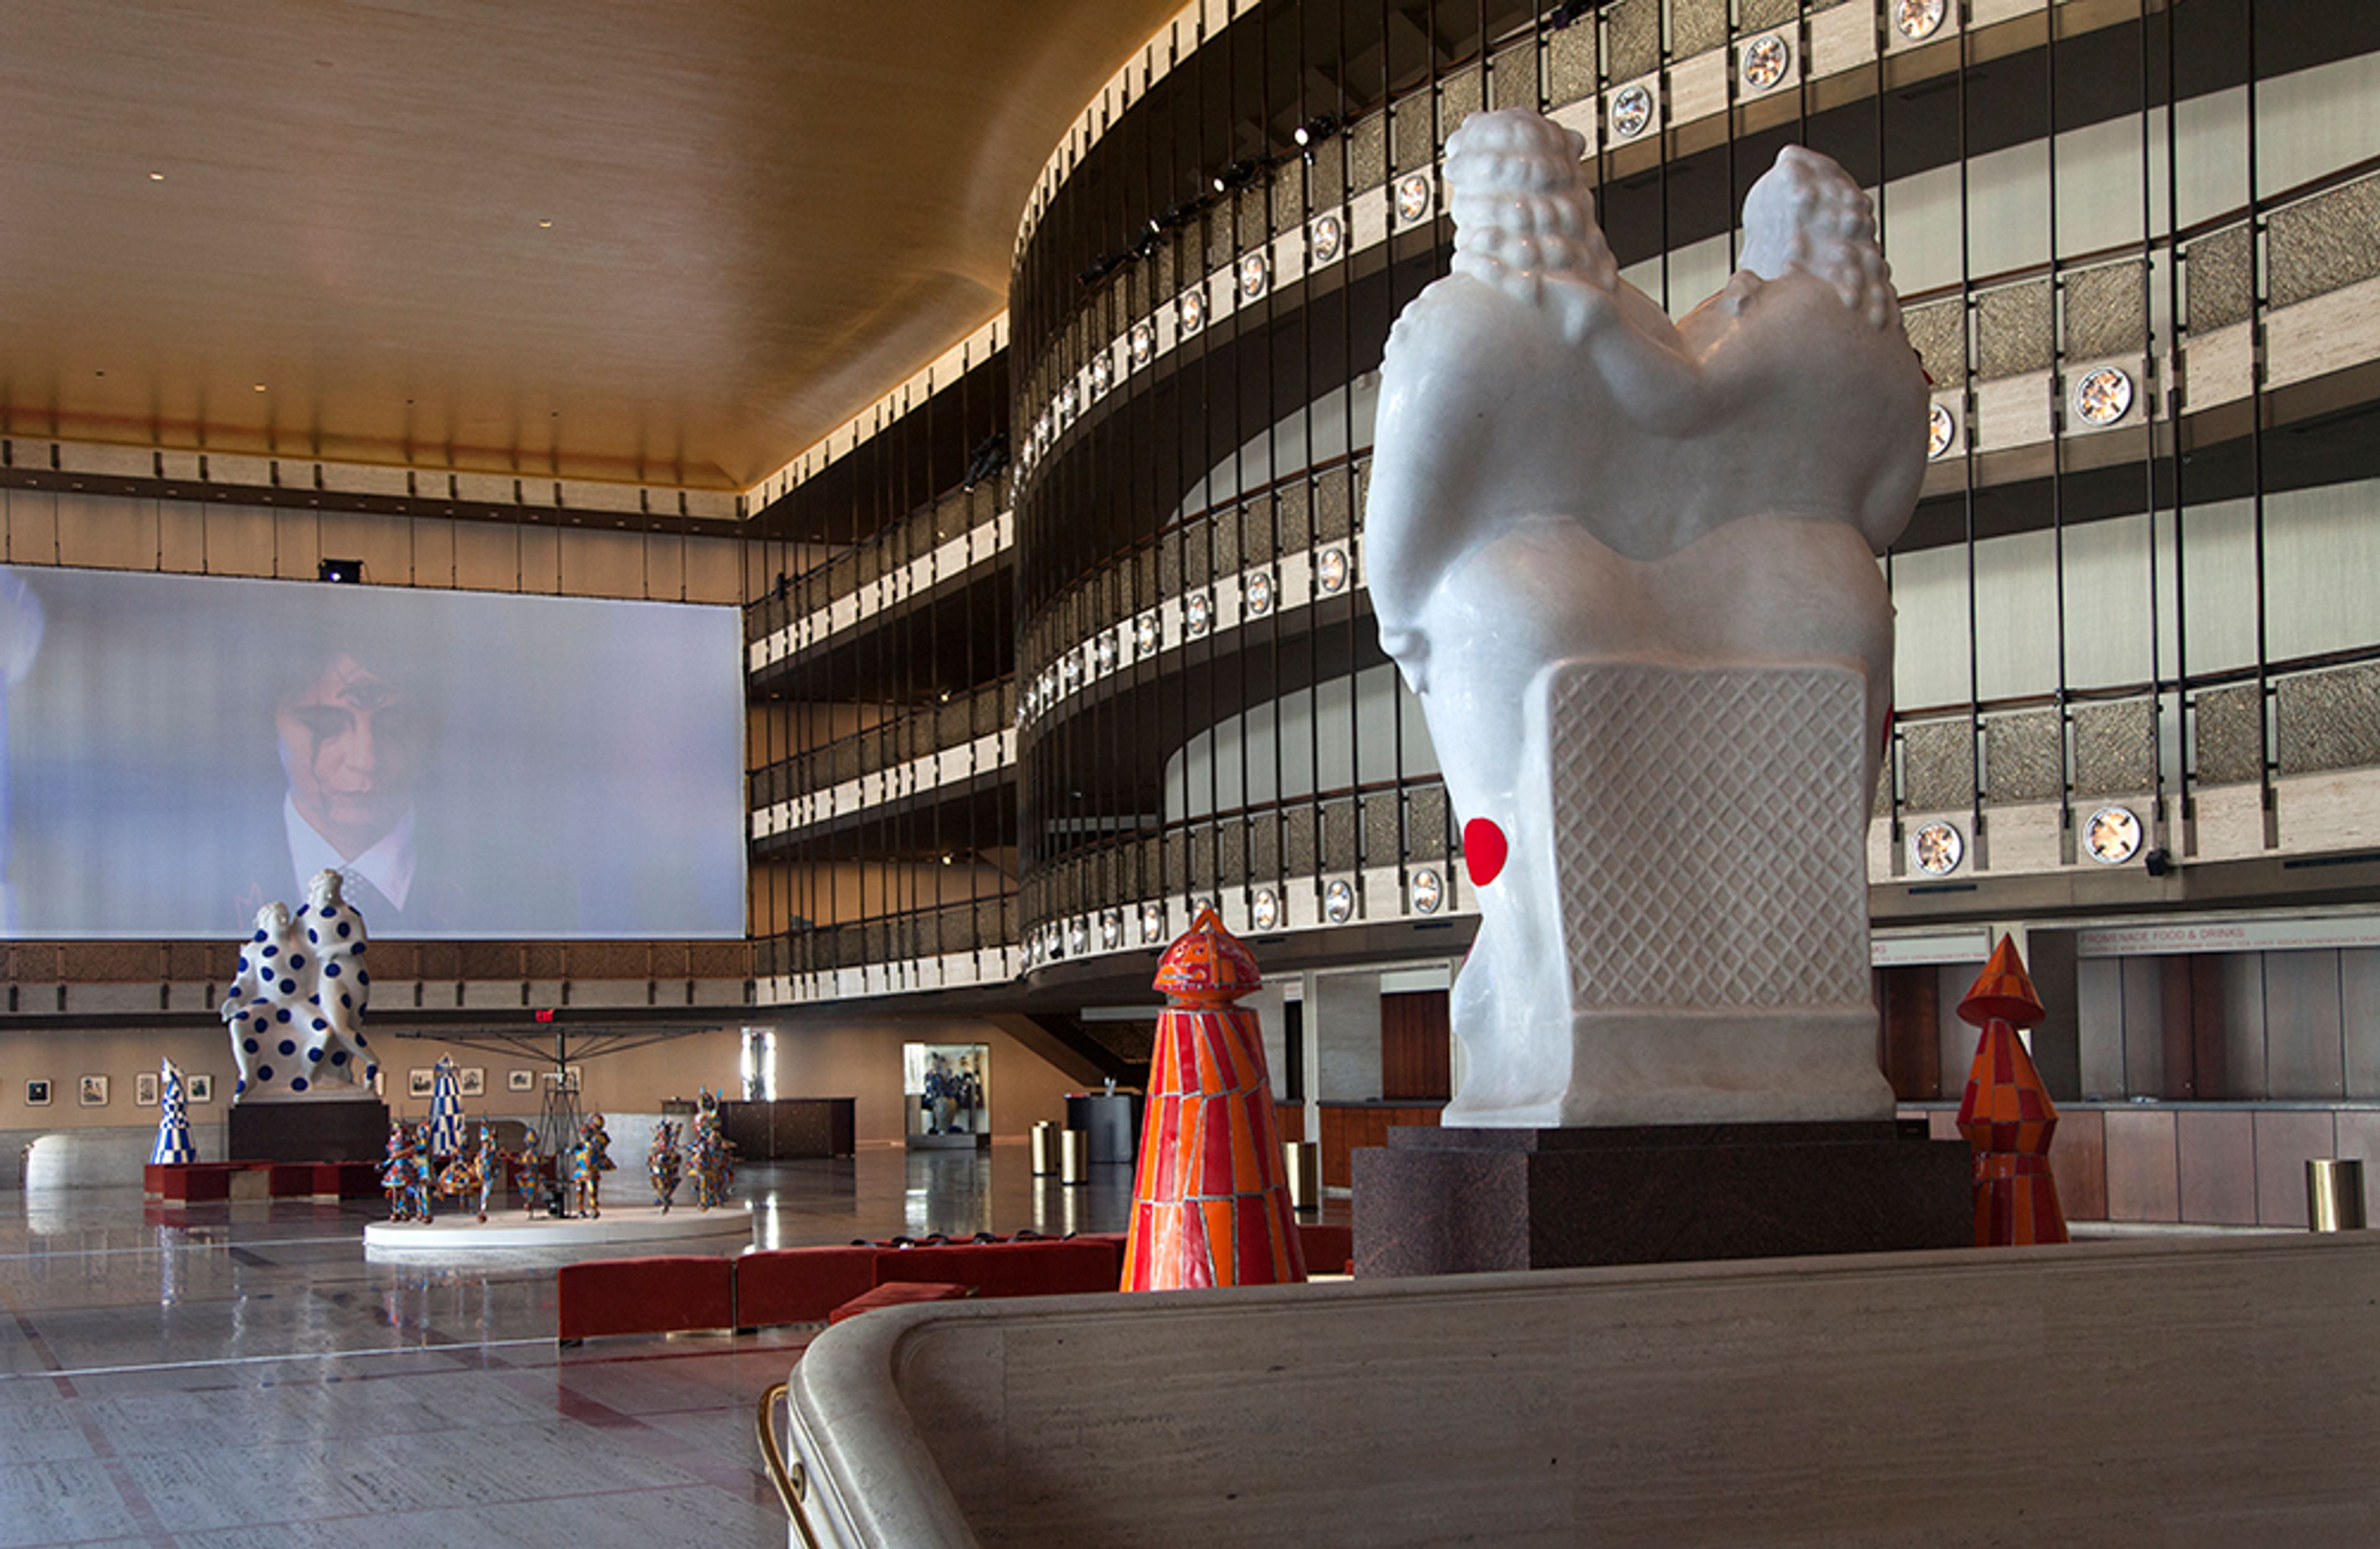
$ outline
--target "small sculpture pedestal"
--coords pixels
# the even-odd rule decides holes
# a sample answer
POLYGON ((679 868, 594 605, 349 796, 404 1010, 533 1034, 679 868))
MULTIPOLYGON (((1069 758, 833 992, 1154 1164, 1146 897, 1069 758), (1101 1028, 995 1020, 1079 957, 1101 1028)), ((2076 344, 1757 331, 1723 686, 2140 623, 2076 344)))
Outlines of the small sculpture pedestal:
POLYGON ((339 1096, 284 1101, 243 1101, 233 1105, 228 1117, 228 1159, 235 1161, 379 1161, 387 1139, 389 1120, 386 1104, 366 1092, 354 1097, 339 1096))
POLYGON ((1973 1241, 1972 1162, 1963 1143, 1930 1140, 1922 1121, 1882 1120, 1553 1129, 1393 1129, 1386 1148, 1354 1152, 1354 1244, 1357 1277, 1390 1277, 1967 1246, 1973 1241))

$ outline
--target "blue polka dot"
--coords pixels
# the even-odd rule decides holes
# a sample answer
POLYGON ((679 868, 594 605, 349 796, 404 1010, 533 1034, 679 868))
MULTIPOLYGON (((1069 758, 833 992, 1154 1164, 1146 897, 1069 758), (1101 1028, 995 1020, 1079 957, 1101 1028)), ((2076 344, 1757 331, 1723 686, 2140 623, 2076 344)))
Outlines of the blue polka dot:
POLYGON ((349 995, 342 994, 340 998, 341 1006, 352 1009, 353 1002, 349 995))
POLYGON ((281 994, 287 995, 293 994, 298 986, 294 979, 284 978, 280 981, 278 987, 281 994))
POLYGON ((285 1058, 294 1055, 296 1051, 296 1045, 293 1040, 284 1039, 278 1044, 278 1052, 285 1058))
POLYGON ((285 1008, 276 1011, 276 1021, 285 1023, 291 1021, 292 1013, 285 1008))
POLYGON ((311 1025, 314 1031, 326 1031, 329 1023, 323 1019, 318 1017, 311 1020, 311 1025))
POLYGON ((321 1002, 320 996, 316 995, 308 997, 310 1003, 320 1006, 321 1002))
POLYGON ((308 1089, 309 1083, 305 1078, 299 1077, 292 1080, 291 1084, 292 1091, 303 1091, 308 1089))
POLYGON ((377 1064, 367 1064, 365 1071, 365 1075, 368 1082, 377 1076, 377 1064))
POLYGON ((278 950, 277 946, 268 944, 264 949, 262 955, 267 958, 277 956, 278 950))
POLYGON ((363 1034, 358 1033, 356 1041, 359 1047, 368 1047, 368 1039, 363 1034))
POLYGON ((267 938, 267 933, 261 929, 257 931, 252 938, 256 942, 264 942, 267 938))
POLYGON ((259 1080, 268 1082, 273 1079, 273 1069, 269 1066, 260 1066, 257 1074, 259 1080))
POLYGON ((368 950, 368 942, 356 942, 352 948, 352 955, 358 957, 365 955, 368 950))
POLYGON ((350 935, 350 927, 346 923, 343 922, 339 925, 337 933, 343 939, 350 935))
POLYGON ((336 917, 337 912, 335 907, 326 905, 322 912, 322 917, 327 919, 336 917))
POLYGON ((369 985, 370 979, 368 972, 358 970, 358 982, 362 985, 369 985))
POLYGON ((249 970, 249 961, 246 954, 242 952, 237 961, 237 968, 240 973, 245 974, 249 970))
POLYGON ((261 1047, 257 1039, 250 1038, 243 1041, 243 1047, 245 1052, 251 1054, 258 1052, 261 1047))
POLYGON ((247 1085, 245 1079, 236 1081, 235 1094, 244 1093, 247 1085))
POLYGON ((305 960, 302 954, 294 954, 289 961, 288 966, 291 971, 301 970, 305 964, 305 960))
POLYGON ((310 927, 307 932, 307 938, 310 943, 319 943, 319 935, 315 930, 310 927))
POLYGON ((318 1047, 308 1049, 307 1057, 310 1062, 320 1062, 323 1056, 323 1050, 318 1047))
POLYGON ((269 1024, 265 1017, 260 1016, 254 1019, 254 1026, 256 1031, 264 1032, 269 1030, 269 1024))
POLYGON ((339 976, 340 971, 339 963, 330 962, 323 965, 323 972, 325 976, 334 978, 339 976))
POLYGON ((330 1062, 336 1066, 343 1066, 346 1064, 349 1057, 346 1050, 333 1052, 330 1062))

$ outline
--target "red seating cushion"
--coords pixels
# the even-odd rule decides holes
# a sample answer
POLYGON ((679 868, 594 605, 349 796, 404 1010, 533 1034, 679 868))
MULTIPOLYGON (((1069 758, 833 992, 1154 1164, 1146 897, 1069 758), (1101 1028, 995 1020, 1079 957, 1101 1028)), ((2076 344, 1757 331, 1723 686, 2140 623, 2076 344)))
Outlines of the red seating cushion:
POLYGON ((1305 1268, 1308 1274, 1337 1274, 1346 1272, 1353 1260, 1352 1228, 1347 1225, 1300 1222, 1298 1228, 1305 1268))
POLYGON ((967 1298, 971 1294, 966 1287, 951 1283, 894 1281, 875 1287, 834 1309, 829 1315, 829 1323, 838 1323, 877 1308, 967 1298))
POLYGON ((879 1252, 874 1268, 877 1285, 901 1281, 932 1281, 968 1286, 986 1298, 1117 1290, 1121 1274, 1120 1259, 1110 1244, 1075 1239, 922 1247, 879 1252))
POLYGON ((734 1261, 737 1306, 741 1327, 757 1327, 781 1324, 827 1321, 835 1309, 872 1289, 877 1284, 874 1265, 882 1251, 871 1246, 822 1246, 750 1252, 734 1261))
POLYGON ((734 1328, 735 1265, 731 1259, 703 1255, 655 1255, 563 1265, 557 1277, 558 1337, 568 1341, 593 1336, 734 1328))

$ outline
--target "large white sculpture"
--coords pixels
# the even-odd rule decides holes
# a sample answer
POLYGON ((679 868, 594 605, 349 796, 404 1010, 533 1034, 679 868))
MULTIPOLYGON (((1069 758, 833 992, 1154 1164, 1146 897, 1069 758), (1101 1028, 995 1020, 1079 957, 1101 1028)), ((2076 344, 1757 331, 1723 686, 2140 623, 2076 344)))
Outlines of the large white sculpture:
POLYGON ((310 879, 308 902, 292 914, 283 903, 269 903, 257 913, 255 932, 241 948, 237 978, 219 1012, 229 1029, 241 1074, 235 1094, 237 1101, 356 1095, 367 1092, 376 1072, 360 1023, 369 999, 368 936, 361 915, 342 899, 340 873, 323 869, 310 879))
POLYGON ((1878 1118, 1892 1108, 1876 1064, 1867 951, 1864 835, 1889 695, 1892 610, 1875 556, 1908 521, 1924 471, 1927 381, 1902 330, 1867 200, 1835 163, 1790 146, 1747 196, 1742 268, 1678 325, 1616 272, 1580 162, 1581 138, 1525 111, 1476 114, 1449 141, 1446 172, 1458 234, 1453 270, 1404 309, 1389 342, 1366 531, 1367 579, 1384 644, 1421 700, 1465 841, 1483 924, 1452 995, 1464 1072, 1444 1124, 1522 1127, 1878 1118))

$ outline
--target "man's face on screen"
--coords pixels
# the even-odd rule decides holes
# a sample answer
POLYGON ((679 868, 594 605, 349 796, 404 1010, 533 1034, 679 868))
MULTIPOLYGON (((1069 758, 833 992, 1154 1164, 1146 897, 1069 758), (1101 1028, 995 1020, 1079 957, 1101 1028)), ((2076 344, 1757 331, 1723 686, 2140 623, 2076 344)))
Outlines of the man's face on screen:
POLYGON ((407 809, 429 752, 429 718, 418 701, 342 652, 331 660, 319 679, 283 699, 275 709, 282 761, 288 777, 291 801, 303 818, 351 861, 393 829, 407 809))

